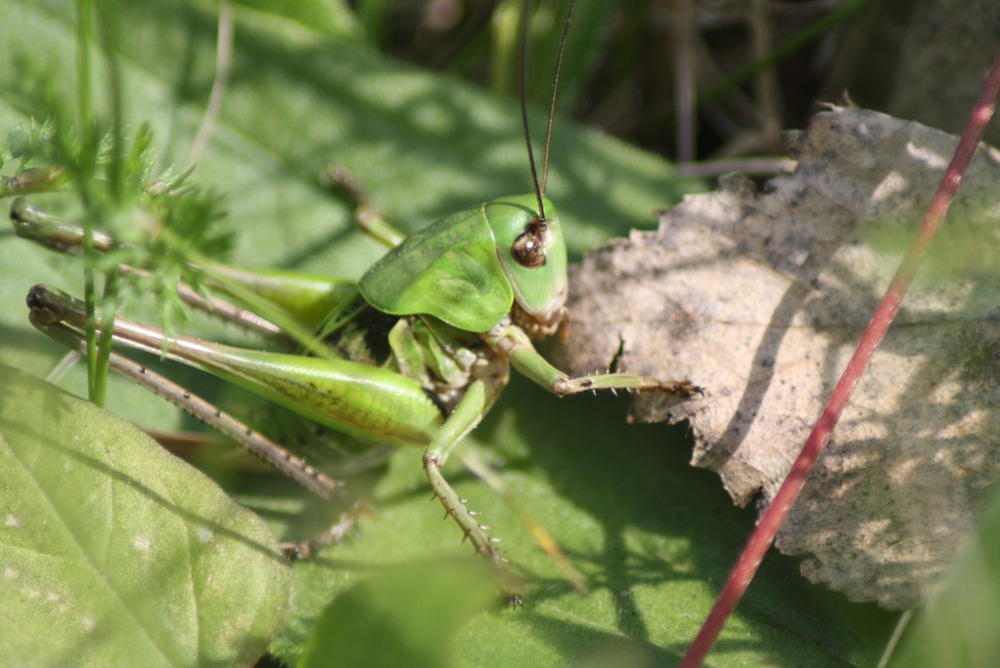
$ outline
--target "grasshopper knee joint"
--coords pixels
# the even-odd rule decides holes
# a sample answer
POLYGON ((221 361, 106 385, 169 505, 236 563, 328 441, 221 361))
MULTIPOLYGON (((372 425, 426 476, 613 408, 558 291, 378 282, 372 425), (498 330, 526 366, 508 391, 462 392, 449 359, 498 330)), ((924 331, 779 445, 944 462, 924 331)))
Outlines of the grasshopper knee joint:
POLYGON ((585 379, 581 381, 575 380, 564 376, 555 379, 552 384, 552 393, 558 396, 564 396, 578 392, 586 389, 594 383, 585 379))

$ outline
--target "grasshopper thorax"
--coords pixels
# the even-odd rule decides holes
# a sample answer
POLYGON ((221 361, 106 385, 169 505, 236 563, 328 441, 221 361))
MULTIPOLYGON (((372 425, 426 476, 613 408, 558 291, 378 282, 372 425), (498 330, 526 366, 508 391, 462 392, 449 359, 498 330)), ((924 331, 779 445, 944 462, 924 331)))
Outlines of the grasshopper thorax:
POLYGON ((566 251, 554 205, 545 200, 548 219, 543 222, 537 212, 536 194, 497 199, 453 215, 410 236, 373 266, 360 280, 359 289, 365 300, 380 311, 394 315, 431 315, 459 329, 485 333, 509 314, 531 334, 537 335, 553 332, 563 317, 567 288, 566 251))

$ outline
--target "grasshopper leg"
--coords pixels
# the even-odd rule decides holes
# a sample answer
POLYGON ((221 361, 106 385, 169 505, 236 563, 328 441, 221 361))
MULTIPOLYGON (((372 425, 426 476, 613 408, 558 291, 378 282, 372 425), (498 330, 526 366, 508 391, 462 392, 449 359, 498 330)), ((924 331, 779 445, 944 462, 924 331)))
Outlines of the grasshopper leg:
POLYGON ((614 372, 588 375, 572 378, 548 362, 534 347, 530 339, 522 329, 514 325, 501 325, 483 335, 487 343, 493 348, 509 356, 514 367, 524 376, 558 396, 564 396, 605 389, 613 390, 665 392, 686 400, 697 394, 704 394, 704 390, 687 380, 675 381, 664 381, 635 374, 614 372))
MULTIPOLYGON (((343 407, 366 381, 371 387, 387 386, 384 394, 356 408, 391 413, 398 424, 376 423, 387 428, 370 432, 369 439, 392 438, 403 444, 427 445, 423 464, 430 484, 449 515, 453 517, 477 551, 498 564, 504 561, 493 540, 440 472, 450 453, 477 424, 495 399, 493 386, 482 380, 474 381, 447 420, 415 381, 401 377, 391 385, 385 385, 398 375, 341 360, 320 360, 289 355, 270 356, 273 365, 255 363, 255 352, 221 346, 180 336, 165 340, 159 331, 121 318, 115 320, 114 339, 119 342, 208 370, 226 369, 235 380, 241 359, 251 371, 292 374, 286 385, 294 391, 298 386, 298 370, 285 368, 294 361, 307 365, 306 371, 349 372, 366 370, 370 377, 351 376, 346 380, 320 384, 321 376, 310 376, 301 382, 312 396, 316 420, 327 405, 339 407, 340 413, 326 415, 330 419, 354 420, 353 405, 343 407)), ((274 443, 176 385, 123 356, 113 352, 114 369, 154 391, 234 439, 318 495, 328 498, 338 483, 274 443)), ((82 320, 82 304, 67 295, 36 285, 28 295, 31 322, 42 332, 73 349, 83 349, 83 335, 75 328, 82 320)), ((263 395, 278 402, 299 396, 280 393, 289 388, 278 384, 278 390, 263 395)), ((295 401, 301 411, 306 407, 295 401)))
MULTIPOLYGON (((9 215, 16 235, 52 250, 79 256, 83 254, 84 229, 78 225, 67 223, 29 204, 25 197, 18 197, 11 203, 9 215)), ((248 329, 256 330, 269 335, 280 334, 278 326, 260 320, 245 310, 222 301, 204 297, 186 285, 178 284, 178 296, 185 302, 204 311, 235 322, 248 329)), ((100 253, 109 253, 124 246, 102 231, 94 231, 93 248, 100 253)), ((118 270, 127 275, 139 278, 148 278, 149 274, 145 270, 119 263, 118 270)))
POLYGON ((449 455, 474 428, 479 424, 491 403, 488 386, 484 381, 478 380, 471 384, 462 400, 456 407, 441 427, 423 454, 424 469, 435 495, 443 505, 447 515, 454 519, 479 553, 499 565, 506 562, 495 544, 499 541, 486 534, 489 528, 479 523, 474 512, 467 508, 465 500, 461 499, 442 474, 441 470, 449 455))
MULTIPOLYGON (((235 418, 217 408, 207 401, 129 358, 113 351, 108 359, 110 368, 177 406, 195 418, 234 440, 252 454, 271 465, 277 470, 291 478, 317 496, 328 500, 342 484, 235 418)), ((51 321, 58 315, 39 310, 33 310, 29 319, 37 329, 54 340, 81 354, 86 352, 85 341, 79 332, 57 321, 51 321)))
POLYGON ((282 543, 280 547, 287 558, 291 561, 308 560, 322 548, 339 542, 357 526, 359 518, 366 514, 371 515, 370 506, 364 502, 357 502, 349 509, 341 513, 337 521, 321 534, 309 540, 297 543, 291 542, 282 543))

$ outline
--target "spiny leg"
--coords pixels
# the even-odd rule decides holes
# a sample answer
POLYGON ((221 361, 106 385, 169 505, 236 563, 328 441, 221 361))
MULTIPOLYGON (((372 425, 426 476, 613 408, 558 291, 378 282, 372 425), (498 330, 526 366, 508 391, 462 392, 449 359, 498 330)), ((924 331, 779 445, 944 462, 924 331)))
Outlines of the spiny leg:
MULTIPOLYGON (((330 355, 323 358, 232 346, 180 335, 168 336, 155 328, 122 318, 116 318, 112 338, 115 342, 197 368, 250 390, 258 395, 338 432, 366 441, 423 446, 429 443, 444 421, 440 406, 417 381, 387 368, 369 365, 330 355)), ((79 331, 86 324, 84 303, 60 291, 38 285, 29 292, 28 305, 38 313, 50 312, 47 321, 59 320, 79 331)))
MULTIPOLYGON (((331 478, 292 453, 200 397, 121 354, 112 351, 109 362, 110 368, 177 406, 210 427, 229 437, 254 455, 297 482, 318 497, 328 500, 343 483, 331 478)), ((29 318, 33 326, 54 340, 82 354, 86 352, 85 341, 81 333, 63 324, 59 313, 38 305, 37 300, 32 299, 34 292, 29 297, 28 305, 32 309, 29 318)))
POLYGON ((441 470, 449 455, 475 427, 479 424, 492 402, 488 385, 481 379, 471 384, 462 400, 440 428, 423 455, 423 466, 434 493, 445 509, 446 516, 450 516, 458 523, 466 538, 470 540, 478 553, 502 568, 508 561, 497 546, 499 540, 488 535, 489 527, 481 524, 476 518, 477 514, 468 508, 465 500, 460 497, 442 475, 441 470))
MULTIPOLYGON (((125 357, 114 355, 115 368, 173 401, 210 425, 221 429, 251 449, 260 443, 256 452, 311 490, 323 496, 309 478, 316 478, 319 485, 331 487, 330 479, 269 441, 173 384, 152 374, 125 357), (227 420, 234 426, 226 430, 227 420), (245 437, 254 437, 248 444, 245 437)), ((362 366, 371 376, 348 381, 347 396, 359 385, 384 387, 391 406, 381 406, 403 421, 405 435, 392 428, 400 425, 388 424, 394 438, 410 438, 412 428, 419 436, 419 440, 405 440, 408 444, 428 443, 443 421, 439 407, 428 399, 425 392, 416 382, 386 371, 362 366), (421 419, 430 420, 425 426, 421 419)), ((79 329, 84 319, 83 302, 44 286, 34 286, 27 297, 33 324, 54 339, 72 348, 83 346, 83 336, 79 329)), ((120 318, 115 321, 114 337, 117 342, 198 366, 213 355, 207 349, 241 350, 185 337, 165 339, 159 330, 120 318), (199 351, 208 357, 187 356, 177 353, 179 349, 199 351)), ((285 552, 291 558, 305 558, 318 547, 333 542, 354 523, 365 507, 361 505, 346 515, 320 538, 293 547, 285 552)), ((286 368, 294 362, 308 363, 304 371, 350 372, 351 368, 361 366, 342 360, 320 360, 293 355, 274 354, 278 362, 272 371, 278 373, 283 369, 294 377, 296 370, 286 368)), ((308 383, 317 397, 321 398, 343 388, 321 383, 339 381, 321 374, 308 383)), ((239 355, 233 352, 227 362, 239 365, 239 355)), ((371 431, 373 437, 389 437, 384 430, 371 431)), ((452 501, 450 506, 458 508, 462 503, 452 501)), ((321 401, 312 408, 327 405, 321 401)), ((203 369, 214 368, 207 362, 203 369)), ((243 351, 253 357, 254 351, 243 351)), ((383 402, 375 401, 376 409, 383 402)))
POLYGON ((664 381, 635 374, 614 372, 588 375, 572 378, 548 362, 534 347, 530 339, 522 329, 514 325, 497 326, 482 336, 492 348, 510 357, 514 367, 524 376, 558 396, 564 396, 603 389, 614 390, 665 392, 686 400, 704 391, 687 380, 675 381, 664 381))

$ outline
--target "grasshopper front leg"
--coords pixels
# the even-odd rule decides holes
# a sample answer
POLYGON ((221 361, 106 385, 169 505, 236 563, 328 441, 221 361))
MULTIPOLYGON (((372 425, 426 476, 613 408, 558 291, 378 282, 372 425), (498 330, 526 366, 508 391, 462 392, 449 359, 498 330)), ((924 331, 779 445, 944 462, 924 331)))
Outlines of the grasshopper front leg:
POLYGON ((686 380, 676 381, 664 381, 635 374, 613 372, 588 375, 572 378, 548 362, 535 348, 527 334, 518 325, 502 323, 482 336, 490 347, 509 358, 512 364, 522 375, 558 396, 564 396, 598 390, 622 390, 638 392, 647 391, 664 392, 686 400, 697 394, 703 394, 703 389, 686 380))

